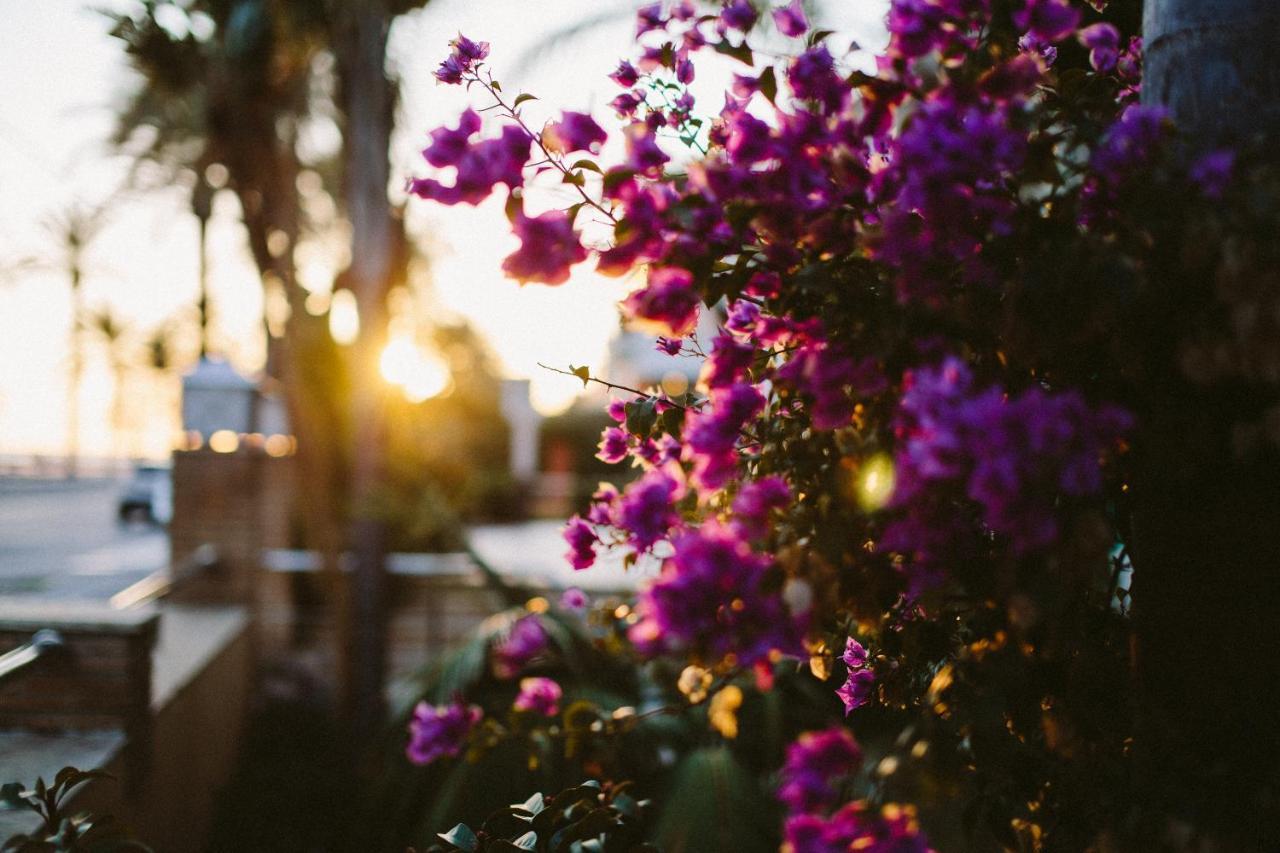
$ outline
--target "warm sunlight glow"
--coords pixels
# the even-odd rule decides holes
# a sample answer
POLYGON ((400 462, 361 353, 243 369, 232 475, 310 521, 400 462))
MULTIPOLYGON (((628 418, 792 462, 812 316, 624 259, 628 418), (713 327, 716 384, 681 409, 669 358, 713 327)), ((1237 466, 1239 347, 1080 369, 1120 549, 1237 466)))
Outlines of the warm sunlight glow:
POLYGON ((264 446, 265 451, 269 456, 276 457, 283 457, 289 455, 292 451, 293 440, 290 436, 281 434, 272 434, 265 439, 264 446))
POLYGON ((448 389, 452 380, 447 366, 437 355, 422 348, 408 335, 400 335, 392 338, 383 351, 379 361, 380 372, 388 382, 401 386, 407 399, 416 403, 438 396, 448 389))
POLYGON ((220 453, 231 453, 237 450, 239 443, 239 438, 235 432, 230 430, 217 430, 209 437, 208 444, 209 448, 215 452, 220 453))
POLYGON ((355 342, 359 334, 360 322, 358 307, 354 294, 349 290, 344 289, 333 293, 329 307, 329 327, 330 333, 334 340, 341 345, 349 345, 355 342))
POLYGON ((867 459, 857 477, 856 488, 858 503, 866 511, 875 511, 885 506, 891 497, 895 483, 895 471, 892 459, 886 454, 880 453, 867 459))

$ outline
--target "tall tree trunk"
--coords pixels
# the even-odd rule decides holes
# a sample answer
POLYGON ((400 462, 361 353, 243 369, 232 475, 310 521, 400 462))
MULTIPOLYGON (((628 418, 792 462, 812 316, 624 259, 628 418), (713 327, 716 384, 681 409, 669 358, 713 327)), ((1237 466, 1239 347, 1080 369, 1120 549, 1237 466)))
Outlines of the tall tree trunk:
POLYGON ((1275 54, 1280 47, 1280 4, 1274 0, 1144 0, 1145 70, 1143 100, 1168 106, 1180 127, 1205 146, 1263 132, 1275 138, 1280 127, 1280 65, 1275 54))
MULTIPOLYGON (((1137 743, 1137 789, 1156 808, 1215 838, 1231 840, 1228 849, 1278 849, 1276 818, 1280 803, 1280 706, 1274 701, 1280 678, 1280 470, 1273 456, 1241 453, 1240 426, 1259 420, 1276 399, 1275 388, 1242 381, 1222 381, 1207 387, 1189 382, 1179 369, 1178 346, 1190 319, 1179 315, 1171 294, 1162 318, 1155 318, 1149 359, 1154 368, 1141 391, 1141 432, 1136 443, 1134 604, 1141 719, 1137 743)), ((1220 144, 1261 134, 1280 141, 1280 75, 1273 54, 1280 46, 1280 6, 1272 0, 1146 0, 1144 24, 1148 59, 1143 99, 1169 106, 1186 139, 1188 157, 1220 144)), ((1211 274, 1190 283, 1207 311, 1220 311, 1211 274)), ((1171 282, 1187 278, 1171 265, 1171 282)))
POLYGON ((355 295, 360 315, 360 333, 353 353, 352 396, 353 450, 351 476, 352 519, 348 541, 353 555, 351 691, 346 701, 349 719, 359 737, 366 740, 375 737, 383 722, 387 628, 384 524, 372 512, 372 504, 383 478, 385 443, 385 386, 377 372, 380 349, 385 342, 385 298, 395 268, 397 223, 388 198, 389 156, 395 90, 386 73, 386 40, 392 15, 384 0, 353 0, 337 10, 333 42, 339 70, 341 106, 344 114, 344 170, 346 211, 352 227, 351 262, 341 279, 355 295))
POLYGON ((80 391, 83 369, 83 345, 81 324, 83 316, 82 295, 82 271, 78 255, 71 259, 70 274, 71 329, 70 334, 70 359, 67 396, 67 450, 66 473, 69 479, 78 477, 80 449, 80 391))

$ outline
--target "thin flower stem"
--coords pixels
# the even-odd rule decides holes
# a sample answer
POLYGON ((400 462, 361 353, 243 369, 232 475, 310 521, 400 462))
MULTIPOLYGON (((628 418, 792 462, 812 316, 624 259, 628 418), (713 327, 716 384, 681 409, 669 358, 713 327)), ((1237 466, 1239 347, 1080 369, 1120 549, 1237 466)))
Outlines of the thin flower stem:
MULTIPOLYGON (((475 73, 473 79, 486 89, 495 100, 495 106, 501 108, 509 118, 516 122, 545 155, 546 161, 568 178, 572 173, 546 147, 542 141, 541 135, 533 132, 512 106, 506 103, 498 90, 494 88, 491 82, 485 80, 475 73)), ((595 200, 576 182, 570 181, 584 202, 603 214, 612 222, 616 224, 617 220, 613 213, 595 200)))
MULTIPOLYGON (((610 389, 623 391, 644 397, 656 397, 657 395, 647 393, 631 387, 614 383, 592 376, 588 376, 586 381, 597 383, 610 389)), ((538 366, 549 371, 579 379, 583 378, 578 374, 546 365, 538 361, 538 366)), ((668 398, 664 398, 666 402, 675 408, 687 411, 687 407, 668 398)))

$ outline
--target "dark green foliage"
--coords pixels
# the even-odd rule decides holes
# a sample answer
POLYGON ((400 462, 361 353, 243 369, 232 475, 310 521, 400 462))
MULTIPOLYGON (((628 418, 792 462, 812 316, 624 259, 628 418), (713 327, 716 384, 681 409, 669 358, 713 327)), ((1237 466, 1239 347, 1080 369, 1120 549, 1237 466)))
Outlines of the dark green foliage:
POLYGON ((463 823, 437 835, 439 842, 428 848, 432 853, 459 851, 466 853, 510 853, 514 851, 536 851, 540 853, 657 853, 658 849, 644 841, 642 818, 649 806, 648 801, 634 799, 630 784, 604 785, 595 781, 588 781, 548 796, 536 793, 522 802, 496 810, 474 830, 463 823))
POLYGON ((115 779, 109 774, 100 770, 83 771, 68 766, 59 771, 51 784, 39 778, 30 790, 21 783, 10 783, 0 786, 0 804, 5 808, 26 809, 39 816, 42 825, 33 833, 16 835, 6 840, 0 847, 6 853, 149 853, 149 848, 132 839, 126 827, 111 817, 66 812, 67 801, 73 790, 90 781, 115 779))

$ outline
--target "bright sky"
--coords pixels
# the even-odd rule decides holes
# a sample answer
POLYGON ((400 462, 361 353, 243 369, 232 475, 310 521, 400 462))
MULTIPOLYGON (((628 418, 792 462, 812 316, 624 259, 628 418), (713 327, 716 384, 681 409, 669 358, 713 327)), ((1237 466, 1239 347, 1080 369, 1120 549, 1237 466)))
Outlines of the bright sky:
MULTIPOLYGON (((104 141, 112 127, 112 110, 132 83, 118 46, 106 33, 106 22, 82 0, 0 0, 0 91, 5 107, 0 120, 0 453, 60 452, 65 446, 69 297, 56 246, 40 223, 74 203, 97 204, 123 183, 127 163, 111 155, 104 141)), ((447 52, 447 41, 458 32, 492 42, 491 65, 506 87, 540 95, 524 109, 535 127, 560 108, 591 109, 608 129, 606 102, 618 91, 605 76, 630 49, 633 29, 628 0, 437 0, 398 22, 391 39, 392 61, 404 81, 402 113, 393 169, 404 176, 420 169, 417 151, 431 128, 453 120, 467 102, 463 89, 437 85, 430 73, 447 52), (526 50, 566 28, 613 7, 619 16, 552 48, 516 76, 515 66, 526 50)), ((567 405, 581 384, 540 370, 535 363, 600 365, 617 324, 616 304, 628 284, 594 276, 587 265, 564 287, 518 286, 501 275, 499 260, 514 248, 498 198, 476 208, 443 208, 419 201, 410 202, 409 228, 430 256, 433 296, 425 311, 469 319, 485 335, 508 376, 532 378, 535 404, 546 411, 567 405)), ((188 210, 185 191, 175 187, 114 202, 108 224, 90 253, 85 294, 91 312, 109 308, 128 327, 136 358, 150 332, 167 322, 192 327, 197 280, 196 222, 188 210)), ((128 370, 124 429, 112 436, 113 374, 104 348, 89 331, 90 351, 81 393, 81 443, 86 454, 163 454, 172 436, 172 391, 142 366, 128 370)), ((216 348, 248 372, 261 366, 261 284, 246 250, 236 202, 224 192, 215 207, 209 247, 216 348)), ((818 15, 819 23, 871 47, 882 41, 883 0, 831 0, 818 15)), ((718 110, 728 67, 701 66, 696 90, 703 110, 718 110)), ((322 253, 308 260, 323 281, 339 261, 322 253)), ((548 207, 557 201, 549 195, 533 203, 548 207)))

